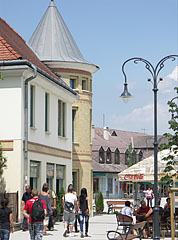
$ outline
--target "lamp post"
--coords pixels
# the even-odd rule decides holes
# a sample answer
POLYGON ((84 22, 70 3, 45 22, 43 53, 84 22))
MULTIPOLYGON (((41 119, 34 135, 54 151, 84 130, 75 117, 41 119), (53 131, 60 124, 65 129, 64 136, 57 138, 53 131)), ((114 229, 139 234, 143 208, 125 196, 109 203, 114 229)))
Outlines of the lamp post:
POLYGON ((154 234, 153 239, 160 239, 159 222, 159 217, 158 196, 158 162, 157 155, 158 151, 157 130, 157 101, 158 83, 163 80, 162 78, 158 78, 160 72, 163 67, 164 69, 164 63, 168 60, 176 61, 175 60, 177 57, 178 59, 178 55, 169 55, 160 60, 155 67, 147 60, 142 58, 137 57, 131 58, 125 61, 122 66, 122 71, 125 78, 124 87, 124 92, 119 96, 125 100, 128 99, 132 97, 128 90, 128 84, 127 79, 124 68, 127 63, 133 61, 136 65, 138 62, 142 62, 145 64, 145 68, 149 71, 151 75, 151 79, 147 79, 153 84, 154 100, 154 144, 153 142, 154 148, 154 188, 155 204, 153 209, 154 221, 153 219, 154 229, 154 234))

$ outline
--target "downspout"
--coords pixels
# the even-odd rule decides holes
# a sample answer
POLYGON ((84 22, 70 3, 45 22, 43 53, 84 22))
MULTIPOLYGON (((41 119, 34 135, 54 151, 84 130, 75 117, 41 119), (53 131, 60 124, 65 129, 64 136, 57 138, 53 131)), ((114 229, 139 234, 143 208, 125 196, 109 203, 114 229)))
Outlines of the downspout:
POLYGON ((34 72, 33 76, 30 77, 25 80, 25 111, 24 115, 25 113, 24 119, 25 117, 24 124, 25 124, 24 129, 24 136, 25 140, 24 149, 24 184, 27 185, 28 183, 28 83, 35 78, 36 78, 37 74, 37 69, 32 63, 31 66, 34 71, 34 72))

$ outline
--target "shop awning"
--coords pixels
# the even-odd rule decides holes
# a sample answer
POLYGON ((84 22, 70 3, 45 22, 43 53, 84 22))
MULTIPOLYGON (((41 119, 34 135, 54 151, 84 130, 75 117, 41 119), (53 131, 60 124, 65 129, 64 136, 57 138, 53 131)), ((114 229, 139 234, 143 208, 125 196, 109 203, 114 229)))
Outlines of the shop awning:
MULTIPOLYGON (((123 171, 117 175, 117 181, 123 181, 142 182, 154 182, 154 156, 151 156, 135 164, 123 171)), ((166 161, 162 160, 162 159, 170 154, 170 150, 164 150, 160 152, 158 152, 158 180, 159 182, 164 175, 165 175, 164 170, 166 166, 166 161)), ((176 155, 176 159, 177 161, 177 157, 176 155)))

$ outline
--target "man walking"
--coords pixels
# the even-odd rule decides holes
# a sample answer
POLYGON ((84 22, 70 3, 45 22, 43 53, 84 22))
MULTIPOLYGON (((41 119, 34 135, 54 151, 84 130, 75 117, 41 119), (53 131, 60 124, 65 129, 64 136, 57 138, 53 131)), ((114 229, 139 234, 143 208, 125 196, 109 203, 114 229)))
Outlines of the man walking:
POLYGON ((43 226, 44 228, 43 221, 46 214, 46 205, 44 200, 40 200, 38 196, 38 190, 34 189, 33 188, 32 193, 33 198, 27 201, 25 206, 24 208, 23 215, 27 218, 29 219, 29 227, 30 239, 33 240, 41 240, 43 236, 43 226), (29 215, 28 213, 29 210, 29 215))
MULTIPOLYGON (((23 211, 23 208, 27 201, 32 198, 31 188, 28 184, 25 188, 26 191, 24 193, 22 197, 21 204, 21 211, 23 211)), ((22 226, 22 230, 24 231, 28 230, 28 222, 26 217, 23 218, 22 226)))
POLYGON ((69 236, 73 236, 72 235, 73 226, 75 218, 75 214, 77 214, 78 207, 77 204, 77 196, 72 192, 74 191, 73 186, 72 184, 69 184, 67 193, 65 194, 63 199, 64 211, 64 232, 63 236, 66 237, 67 237, 67 226, 69 223, 69 227, 70 231, 69 236))

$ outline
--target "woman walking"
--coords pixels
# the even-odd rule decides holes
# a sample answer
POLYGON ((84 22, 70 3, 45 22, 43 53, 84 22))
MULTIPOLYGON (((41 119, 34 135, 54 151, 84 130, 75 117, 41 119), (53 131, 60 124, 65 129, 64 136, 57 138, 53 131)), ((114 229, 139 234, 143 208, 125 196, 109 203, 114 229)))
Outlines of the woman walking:
POLYGON ((90 206, 89 199, 87 195, 87 190, 86 188, 82 188, 81 191, 81 195, 79 197, 79 210, 80 226, 81 238, 84 238, 83 229, 84 219, 85 217, 85 235, 87 238, 88 234, 89 217, 90 213, 90 206))
POLYGON ((10 201, 6 198, 1 201, 0 216, 0 239, 3 240, 8 240, 10 235, 10 223, 12 227, 12 234, 14 231, 14 227, 13 220, 12 211, 11 209, 7 207, 9 202, 10 201))

